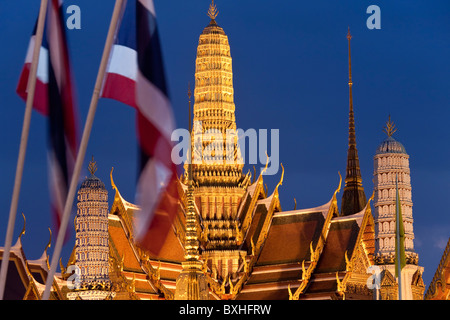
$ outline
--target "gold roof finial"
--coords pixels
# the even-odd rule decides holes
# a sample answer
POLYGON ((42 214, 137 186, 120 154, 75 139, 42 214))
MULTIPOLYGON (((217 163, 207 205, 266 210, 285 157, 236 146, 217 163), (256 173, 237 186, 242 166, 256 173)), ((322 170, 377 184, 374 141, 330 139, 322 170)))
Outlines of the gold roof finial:
POLYGON ((114 168, 113 166, 110 173, 110 177, 112 188, 116 190, 117 192, 118 190, 114 182, 112 173, 113 173, 114 168))
POLYGON ((21 239, 22 235, 24 235, 26 230, 26 219, 24 214, 22 211, 23 221, 24 219, 23 226, 23 227, 21 232, 18 238, 21 239))
POLYGON ((397 130, 397 128, 395 128, 395 125, 391 120, 390 114, 387 123, 386 121, 386 125, 383 129, 383 131, 388 135, 386 136, 391 137, 397 130))
POLYGON ((92 158, 89 164, 88 169, 92 176, 93 174, 94 176, 94 174, 97 170, 96 161, 95 163, 94 158, 92 155, 92 158))
POLYGON ((209 9, 207 13, 209 17, 214 21, 217 16, 219 12, 217 9, 217 7, 214 3, 214 0, 212 0, 212 2, 209 7, 209 9))

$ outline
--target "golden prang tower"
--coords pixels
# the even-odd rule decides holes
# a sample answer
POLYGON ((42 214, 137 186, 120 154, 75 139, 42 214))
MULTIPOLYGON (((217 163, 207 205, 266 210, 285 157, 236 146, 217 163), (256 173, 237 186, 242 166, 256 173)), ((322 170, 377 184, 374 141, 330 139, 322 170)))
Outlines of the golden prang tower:
POLYGON ((242 174, 243 164, 237 139, 236 130, 232 64, 228 39, 224 31, 216 22, 218 11, 213 1, 208 10, 210 22, 200 35, 196 60, 193 120, 193 128, 191 135, 193 144, 192 157, 192 178, 194 198, 200 216, 199 241, 203 260, 215 279, 224 279, 236 272, 239 264, 246 255, 246 251, 237 250, 242 240, 241 229, 237 218, 238 208, 246 189, 250 182, 250 174, 242 174))

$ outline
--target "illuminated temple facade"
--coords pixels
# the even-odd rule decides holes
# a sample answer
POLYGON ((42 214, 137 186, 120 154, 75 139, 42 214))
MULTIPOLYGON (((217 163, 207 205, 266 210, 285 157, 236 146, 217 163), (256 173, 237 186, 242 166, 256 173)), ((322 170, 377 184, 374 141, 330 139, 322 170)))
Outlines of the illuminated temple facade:
MULTIPOLYGON (((279 196, 285 172, 283 167, 279 182, 271 192, 264 185, 264 174, 243 173, 243 165, 236 138, 220 144, 213 137, 224 136, 227 129, 236 129, 232 63, 228 38, 224 31, 216 22, 217 10, 213 3, 208 13, 211 20, 200 35, 196 63, 192 139, 203 141, 192 151, 193 163, 185 166, 185 173, 178 180, 179 210, 165 244, 157 257, 139 248, 134 240, 133 221, 140 212, 139 207, 123 198, 113 179, 113 170, 109 177, 115 196, 108 214, 106 207, 108 194, 104 185, 94 174, 95 162, 90 164, 91 176, 86 179, 79 191, 77 216, 75 222, 77 237, 72 254, 66 264, 60 263, 61 273, 55 277, 50 299, 178 299, 243 300, 286 299, 297 300, 320 299, 348 300, 397 299, 398 287, 392 271, 391 242, 392 203, 383 202, 385 188, 392 188, 392 176, 388 174, 388 168, 379 165, 392 163, 383 159, 391 154, 376 152, 375 163, 376 188, 368 200, 364 191, 356 144, 356 132, 352 93, 350 42, 351 36, 348 32, 349 58, 349 90, 350 96, 348 156, 344 182, 337 173, 334 183, 336 192, 324 196, 324 202, 315 207, 283 211, 279 196), (372 272, 374 265, 384 270, 378 288, 372 272), (81 283, 74 283, 74 266, 80 268, 81 283), (341 207, 337 200, 342 187, 341 207)), ((38 261, 27 261, 21 246, 21 235, 11 252, 10 275, 7 285, 8 298, 40 299, 49 267, 46 252, 38 261), (23 289, 8 291, 18 283, 23 283, 23 289)), ((406 284, 410 299, 422 299, 424 291, 422 276, 423 269, 418 266, 418 258, 413 249, 411 186, 406 152, 393 155, 403 166, 395 166, 401 175, 407 236, 408 264, 414 271, 406 284)))

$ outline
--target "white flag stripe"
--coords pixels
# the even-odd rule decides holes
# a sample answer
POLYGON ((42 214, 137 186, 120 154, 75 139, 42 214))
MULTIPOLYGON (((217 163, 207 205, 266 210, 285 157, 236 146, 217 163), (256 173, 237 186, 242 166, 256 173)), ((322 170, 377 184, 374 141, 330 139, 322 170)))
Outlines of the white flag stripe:
POLYGON ((136 81, 137 77, 137 52, 134 50, 128 47, 117 44, 113 46, 110 61, 108 67, 108 73, 115 73, 130 79, 136 81))
POLYGON ((171 141, 171 136, 175 126, 170 102, 166 96, 154 85, 146 79, 144 75, 138 70, 137 78, 138 76, 137 87, 137 103, 141 112, 162 134, 168 141, 171 141))
MULTIPOLYGON (((42 83, 47 84, 48 82, 48 54, 49 54, 47 49, 41 46, 37 71, 37 77, 42 83)), ((32 60, 33 53, 35 41, 35 36, 33 35, 30 40, 25 60, 25 63, 27 63, 31 64, 32 60)))

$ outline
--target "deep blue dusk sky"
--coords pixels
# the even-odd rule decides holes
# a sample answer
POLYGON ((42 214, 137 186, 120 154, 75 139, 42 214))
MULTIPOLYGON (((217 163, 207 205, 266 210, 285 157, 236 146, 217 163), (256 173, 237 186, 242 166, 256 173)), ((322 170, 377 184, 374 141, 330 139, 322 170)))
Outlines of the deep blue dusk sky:
MULTIPOLYGON (((345 173, 348 137, 348 92, 347 27, 352 28, 352 52, 353 94, 359 156, 367 199, 372 194, 373 158, 376 149, 385 136, 382 129, 390 114, 398 129, 394 137, 403 143, 410 157, 415 243, 420 265, 425 267, 424 280, 428 287, 450 235, 450 215, 448 211, 450 195, 450 129, 450 3, 446 0, 427 1, 385 0, 303 1, 217 0, 219 15, 216 20, 229 36, 233 66, 237 127, 244 129, 280 129, 280 160, 286 169, 283 185, 279 188, 283 210, 293 209, 295 196, 299 209, 321 205, 330 199, 339 182, 338 172, 345 173), (369 30, 366 26, 368 5, 378 5, 381 10, 381 30, 369 30)), ((0 245, 4 244, 25 104, 16 94, 15 90, 39 7, 39 0, 0 1, 0 122, 1 151, 0 170, 1 183, 0 202, 0 245)), ((194 84, 196 49, 200 33, 210 21, 206 14, 210 0, 168 1, 155 0, 155 4, 170 94, 178 126, 187 128, 187 84, 194 84)), ((110 193, 110 205, 114 196, 108 173, 114 167, 114 179, 123 196, 133 202, 137 169, 134 109, 114 101, 102 99, 99 104, 84 168, 94 154, 99 169, 96 175, 104 181, 110 193)), ((30 135, 13 244, 22 228, 21 211, 27 217, 27 232, 23 238, 24 249, 28 259, 36 259, 40 257, 48 241, 48 229, 51 225, 47 181, 46 142, 46 119, 33 111, 30 135)), ((65 6, 76 4, 81 8, 81 30, 67 30, 77 89, 81 124, 85 121, 112 11, 114 1, 65 0, 65 6)), ((265 179, 271 192, 280 178, 281 172, 265 179)), ((63 253, 64 264, 74 245, 70 240, 63 253)))

